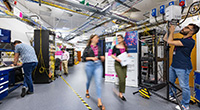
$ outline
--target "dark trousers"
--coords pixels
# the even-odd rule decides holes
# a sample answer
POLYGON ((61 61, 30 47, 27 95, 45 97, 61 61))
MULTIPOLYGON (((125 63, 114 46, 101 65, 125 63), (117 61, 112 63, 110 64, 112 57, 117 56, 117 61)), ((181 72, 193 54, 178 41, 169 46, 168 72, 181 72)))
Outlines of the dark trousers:
POLYGON ((119 92, 124 93, 125 93, 125 89, 126 79, 127 70, 127 66, 121 66, 121 64, 119 62, 115 61, 115 70, 119 79, 119 92))
POLYGON ((33 92, 34 91, 33 88, 32 73, 35 68, 36 67, 38 63, 36 62, 32 62, 30 63, 25 63, 23 64, 24 76, 24 86, 28 88, 28 91, 33 92))

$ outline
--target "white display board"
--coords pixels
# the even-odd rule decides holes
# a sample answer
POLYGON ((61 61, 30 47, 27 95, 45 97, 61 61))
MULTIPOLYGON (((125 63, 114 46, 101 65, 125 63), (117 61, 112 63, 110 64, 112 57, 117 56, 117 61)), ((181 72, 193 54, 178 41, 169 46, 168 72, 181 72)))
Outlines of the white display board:
MULTIPOLYGON (((128 47, 128 53, 132 56, 130 57, 131 61, 128 65, 127 70, 126 82, 126 86, 129 86, 138 87, 138 52, 137 54, 138 35, 137 31, 133 31, 129 32, 122 32, 115 34, 117 35, 120 34, 124 36, 124 39, 128 47)), ((110 56, 112 52, 114 45, 118 44, 117 39, 117 37, 116 36, 114 37, 108 37, 105 39, 106 45, 105 62, 105 81, 108 82, 114 82, 118 83, 118 79, 115 71, 114 64, 114 59, 110 56)))
POLYGON ((107 37, 105 40, 106 46, 105 61, 105 81, 108 82, 115 82, 115 78, 116 74, 114 67, 114 59, 110 56, 112 51, 113 45, 114 47, 114 41, 113 43, 114 37, 107 37))
POLYGON ((131 59, 131 63, 129 65, 128 63, 127 72, 126 85, 129 86, 138 87, 138 54, 136 53, 130 53, 131 57, 132 55, 131 59))

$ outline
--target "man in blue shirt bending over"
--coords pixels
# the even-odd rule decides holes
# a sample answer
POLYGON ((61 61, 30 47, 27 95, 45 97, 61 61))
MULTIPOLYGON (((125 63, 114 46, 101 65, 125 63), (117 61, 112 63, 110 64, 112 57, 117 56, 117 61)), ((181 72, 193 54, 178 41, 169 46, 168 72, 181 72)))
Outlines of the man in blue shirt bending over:
MULTIPOLYGON (((189 25, 183 28, 180 32, 183 36, 183 38, 179 39, 174 39, 174 35, 175 27, 174 25, 171 25, 169 30, 170 32, 168 39, 167 40, 167 35, 165 35, 164 40, 168 42, 167 43, 175 46, 173 53, 173 60, 171 65, 169 69, 169 81, 174 84, 175 84, 176 79, 177 77, 179 79, 179 83, 182 90, 182 99, 181 103, 184 110, 189 110, 190 95, 189 80, 189 75, 192 70, 191 55, 192 50, 195 45, 195 40, 191 37, 199 31, 199 27, 195 24, 189 24, 189 25)), ((174 96, 170 88, 170 98, 174 98, 174 96)), ((181 109, 177 104, 176 109, 182 110, 181 109)), ((175 92, 176 94, 176 90, 173 86, 172 88, 175 92)))
POLYGON ((14 66, 16 66, 18 61, 19 57, 20 56, 23 63, 22 68, 23 66, 24 74, 24 84, 22 90, 21 97, 23 97, 27 94, 31 94, 35 91, 33 89, 32 74, 33 70, 34 70, 38 63, 37 56, 36 56, 34 48, 32 46, 25 44, 18 40, 16 40, 15 42, 14 40, 15 51, 14 62, 14 66))

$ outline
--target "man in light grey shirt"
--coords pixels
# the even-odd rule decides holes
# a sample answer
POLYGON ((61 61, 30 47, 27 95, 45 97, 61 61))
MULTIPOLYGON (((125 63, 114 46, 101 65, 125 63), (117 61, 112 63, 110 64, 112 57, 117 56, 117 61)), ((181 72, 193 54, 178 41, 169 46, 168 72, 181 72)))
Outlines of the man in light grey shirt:
POLYGON ((32 73, 36 66, 37 66, 38 62, 37 56, 36 56, 34 48, 32 46, 25 44, 18 40, 16 40, 15 42, 14 40, 15 51, 14 62, 14 66, 16 66, 19 58, 20 57, 23 63, 22 68, 23 66, 24 74, 24 82, 22 90, 21 97, 23 97, 27 94, 32 94, 34 92, 33 87, 32 77, 32 73), (27 92, 26 90, 27 88, 27 92))

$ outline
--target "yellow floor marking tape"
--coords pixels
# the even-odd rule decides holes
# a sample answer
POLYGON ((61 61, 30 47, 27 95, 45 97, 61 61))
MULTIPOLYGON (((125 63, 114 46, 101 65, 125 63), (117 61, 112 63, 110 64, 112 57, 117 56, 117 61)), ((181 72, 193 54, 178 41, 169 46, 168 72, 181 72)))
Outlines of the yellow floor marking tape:
POLYGON ((62 76, 60 76, 64 81, 72 90, 79 98, 84 105, 90 110, 92 110, 92 109, 83 99, 71 86, 69 84, 62 76))

